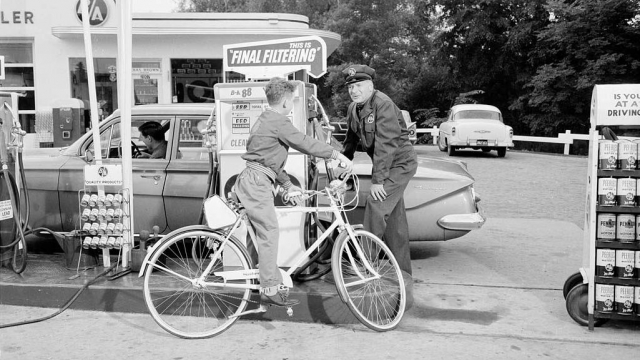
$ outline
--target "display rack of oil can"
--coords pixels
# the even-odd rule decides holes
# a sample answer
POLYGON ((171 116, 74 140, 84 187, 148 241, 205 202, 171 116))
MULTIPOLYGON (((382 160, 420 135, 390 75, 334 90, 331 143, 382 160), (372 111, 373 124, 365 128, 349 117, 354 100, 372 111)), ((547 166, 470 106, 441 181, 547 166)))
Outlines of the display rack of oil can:
POLYGON ((585 210, 585 218, 582 266, 579 273, 574 274, 565 281, 564 291, 567 310, 572 319, 592 330, 610 320, 640 321, 640 160, 640 95, 640 85, 596 85, 592 96, 590 137, 585 210))
POLYGON ((96 192, 91 192, 86 190, 79 191, 79 230, 82 235, 82 247, 85 249, 120 249, 131 240, 128 227, 130 214, 129 209, 129 198, 128 191, 124 190, 112 193, 107 192, 103 194, 96 192))

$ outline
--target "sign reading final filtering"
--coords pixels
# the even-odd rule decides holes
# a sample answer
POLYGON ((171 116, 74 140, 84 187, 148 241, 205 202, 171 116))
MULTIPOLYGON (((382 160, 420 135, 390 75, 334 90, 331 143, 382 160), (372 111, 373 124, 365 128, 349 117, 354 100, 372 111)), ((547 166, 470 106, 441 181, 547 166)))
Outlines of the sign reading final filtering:
POLYGON ((233 71, 244 74, 251 78, 266 78, 274 76, 279 76, 301 70, 305 70, 314 77, 322 76, 326 71, 326 44, 322 38, 315 36, 304 37, 227 45, 223 46, 225 71, 233 71))

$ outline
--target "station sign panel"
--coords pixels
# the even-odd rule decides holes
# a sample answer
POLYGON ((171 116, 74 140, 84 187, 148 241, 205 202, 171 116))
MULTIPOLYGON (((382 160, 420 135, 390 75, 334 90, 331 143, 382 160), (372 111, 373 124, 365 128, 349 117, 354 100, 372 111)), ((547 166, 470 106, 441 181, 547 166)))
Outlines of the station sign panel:
POLYGON ((616 84, 614 85, 595 85, 592 93, 591 114, 591 124, 592 128, 596 126, 619 125, 636 125, 640 124, 640 84, 616 84))
POLYGON ((85 186, 122 186, 123 182, 122 175, 122 166, 117 164, 101 165, 86 165, 84 169, 85 186))
POLYGON ((232 71, 244 74, 251 79, 263 79, 277 76, 281 76, 301 70, 306 70, 308 74, 314 77, 320 77, 326 73, 326 60, 327 56, 326 45, 323 39, 317 36, 303 37, 255 42, 224 45, 224 71, 232 71))

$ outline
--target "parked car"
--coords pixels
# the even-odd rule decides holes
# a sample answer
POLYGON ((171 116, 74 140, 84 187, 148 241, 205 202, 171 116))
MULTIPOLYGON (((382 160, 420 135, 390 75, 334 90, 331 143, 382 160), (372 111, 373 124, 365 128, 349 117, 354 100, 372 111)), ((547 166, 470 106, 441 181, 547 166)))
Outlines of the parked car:
POLYGON ((504 157, 508 147, 513 147, 513 129, 503 123, 502 115, 499 109, 493 106, 477 104, 454 105, 449 112, 448 120, 439 125, 439 133, 438 146, 441 151, 447 151, 450 156, 454 155, 457 150, 463 148, 471 148, 475 150, 481 149, 484 153, 493 150, 497 150, 498 157, 504 157))
POLYGON ((408 130, 409 130, 409 139, 411 143, 411 144, 415 144, 417 140, 417 126, 416 122, 412 122, 409 112, 405 110, 401 110, 402 113, 408 130))
POLYGON ((346 122, 331 121, 330 124, 333 128, 333 136, 338 142, 342 143, 346 137, 347 129, 348 131, 348 126, 346 122))
MULTIPOLYGON (((198 222, 203 198, 207 192, 210 170, 218 178, 217 171, 226 164, 210 166, 209 154, 197 132, 213 111, 213 104, 138 105, 132 109, 131 124, 131 138, 135 146, 144 152, 145 144, 137 138, 139 125, 148 121, 156 121, 163 125, 167 142, 167 153, 165 159, 132 159, 135 233, 158 226, 162 234, 198 222)), ((462 162, 443 159, 434 159, 420 156, 418 172, 409 184, 405 195, 411 241, 447 240, 458 237, 482 226, 485 220, 478 207, 478 200, 473 189, 474 180, 462 162)), ((57 150, 53 155, 37 154, 31 156, 27 150, 23 158, 31 209, 30 224, 32 228, 45 227, 55 231, 71 231, 79 227, 80 195, 84 188, 83 167, 93 162, 94 141, 90 131, 68 147, 57 150)), ((121 164, 120 111, 116 112, 100 123, 101 156, 103 164, 121 164)), ((366 153, 355 158, 355 171, 360 179, 360 192, 363 197, 370 188, 371 164, 366 153)), ((362 222, 364 201, 360 201, 356 209, 348 214, 353 222, 362 222)), ((326 183, 326 177, 320 174, 319 185, 326 183)), ((346 195, 352 198, 356 193, 346 195)))

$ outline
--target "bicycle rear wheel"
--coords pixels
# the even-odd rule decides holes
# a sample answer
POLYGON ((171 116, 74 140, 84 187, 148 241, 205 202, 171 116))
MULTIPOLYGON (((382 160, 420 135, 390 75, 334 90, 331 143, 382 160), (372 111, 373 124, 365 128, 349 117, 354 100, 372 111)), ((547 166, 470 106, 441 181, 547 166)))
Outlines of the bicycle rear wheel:
POLYGON ((384 242, 371 233, 363 230, 354 230, 355 238, 350 238, 348 232, 343 232, 335 243, 332 255, 332 267, 337 289, 342 299, 347 305, 358 320, 371 329, 378 331, 387 331, 396 328, 403 317, 406 303, 406 292, 401 270, 395 258, 384 242), (378 278, 366 268, 365 263, 369 263, 371 267, 379 276, 378 278), (356 242, 362 250, 361 256, 356 249, 356 242))
MULTIPOLYGON (((212 254, 217 251, 224 238, 221 234, 209 229, 186 230, 163 241, 150 258, 144 278, 144 294, 145 302, 153 319, 164 329, 177 337, 193 339, 212 337, 226 330, 238 319, 237 315, 245 310, 251 295, 251 289, 234 289, 223 286, 223 279, 213 273, 220 271, 247 270, 253 267, 245 247, 234 237, 230 237, 206 281, 219 283, 220 286, 197 286, 195 282, 210 263, 212 254)), ((251 284, 251 278, 242 280, 228 280, 226 284, 251 284)))

